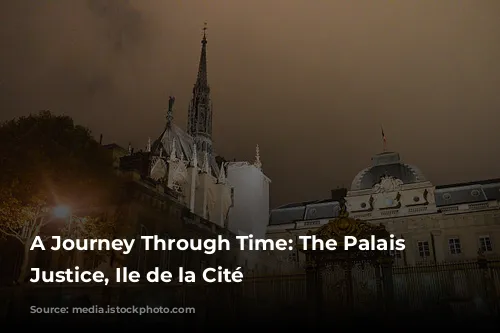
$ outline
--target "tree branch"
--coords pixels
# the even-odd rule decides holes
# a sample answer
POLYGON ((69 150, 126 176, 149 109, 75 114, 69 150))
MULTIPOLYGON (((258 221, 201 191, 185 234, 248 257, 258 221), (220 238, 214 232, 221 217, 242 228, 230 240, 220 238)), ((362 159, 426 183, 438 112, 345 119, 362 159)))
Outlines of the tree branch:
POLYGON ((35 215, 34 219, 32 219, 29 223, 28 221, 29 225, 29 228, 28 237, 32 237, 33 235, 33 233, 35 229, 36 222, 37 216, 35 215))
POLYGON ((6 235, 7 236, 13 237, 20 241, 23 245, 25 244, 25 240, 24 240, 13 230, 9 227, 7 227, 10 231, 5 230, 4 228, 0 228, 0 232, 6 235))

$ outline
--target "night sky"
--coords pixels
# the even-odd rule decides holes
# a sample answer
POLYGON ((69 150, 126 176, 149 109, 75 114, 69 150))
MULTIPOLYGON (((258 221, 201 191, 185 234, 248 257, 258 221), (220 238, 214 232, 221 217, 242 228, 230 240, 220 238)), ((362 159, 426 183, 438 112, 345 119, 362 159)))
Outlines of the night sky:
POLYGON ((169 94, 176 97, 175 122, 185 129, 190 94, 197 72, 203 23, 208 22, 208 74, 214 108, 214 139, 217 152, 228 159, 253 160, 256 143, 260 145, 264 171, 272 180, 272 206, 288 202, 328 197, 330 188, 348 186, 358 171, 369 165, 371 156, 382 151, 381 123, 387 136, 389 150, 398 150, 405 162, 417 165, 434 184, 439 184, 500 177, 499 143, 500 139, 500 0, 407 0, 403 1, 289 0, 146 1, 104 0, 14 0, 0 3, 0 121, 44 109, 72 116, 78 123, 88 126, 97 138, 102 132, 105 143, 115 142, 125 147, 130 140, 137 149, 144 148, 150 135, 154 140, 163 130, 169 94))

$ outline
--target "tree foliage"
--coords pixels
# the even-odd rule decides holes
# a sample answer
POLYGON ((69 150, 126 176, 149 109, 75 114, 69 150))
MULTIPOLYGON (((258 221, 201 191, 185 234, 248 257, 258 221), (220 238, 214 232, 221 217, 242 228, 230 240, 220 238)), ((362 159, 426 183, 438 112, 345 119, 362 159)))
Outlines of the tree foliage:
POLYGON ((0 231, 9 235, 17 234, 30 223, 38 228, 36 221, 41 212, 47 213, 49 208, 59 205, 68 205, 74 214, 83 213, 95 207, 103 207, 115 204, 120 197, 122 183, 116 175, 112 165, 112 157, 99 143, 92 138, 91 133, 87 128, 76 125, 70 117, 54 115, 46 110, 39 113, 7 121, 0 126, 0 231))

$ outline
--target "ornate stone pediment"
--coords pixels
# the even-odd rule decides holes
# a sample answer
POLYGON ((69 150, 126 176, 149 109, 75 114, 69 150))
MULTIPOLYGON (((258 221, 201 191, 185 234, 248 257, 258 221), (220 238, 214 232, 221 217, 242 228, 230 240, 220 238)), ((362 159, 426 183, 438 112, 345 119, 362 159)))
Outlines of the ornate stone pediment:
POLYGON ((386 176, 381 178, 380 182, 373 187, 373 192, 376 193, 390 192, 399 191, 404 183, 399 179, 391 176, 386 176))

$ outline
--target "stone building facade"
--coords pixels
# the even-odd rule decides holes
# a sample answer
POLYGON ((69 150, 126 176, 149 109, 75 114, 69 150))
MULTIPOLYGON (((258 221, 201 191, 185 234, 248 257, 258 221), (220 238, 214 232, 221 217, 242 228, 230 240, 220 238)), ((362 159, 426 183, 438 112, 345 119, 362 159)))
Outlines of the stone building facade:
MULTIPOLYGON (((500 179, 436 186, 415 166, 403 162, 397 152, 385 152, 372 157, 372 164, 358 173, 344 196, 347 208, 351 217, 383 225, 398 238, 405 238, 406 250, 393 253, 396 265, 411 265, 472 260, 476 259, 479 252, 489 257, 497 257, 500 253, 500 249, 497 245, 500 240, 500 179)), ((330 199, 284 205, 271 211, 267 233, 269 238, 277 238, 304 235, 310 230, 316 229, 338 215, 340 197, 330 199)), ((300 256, 298 252, 293 251, 287 254, 289 261, 300 261, 300 256)))

